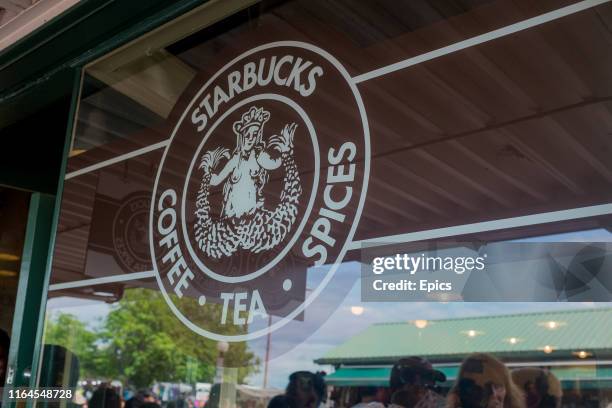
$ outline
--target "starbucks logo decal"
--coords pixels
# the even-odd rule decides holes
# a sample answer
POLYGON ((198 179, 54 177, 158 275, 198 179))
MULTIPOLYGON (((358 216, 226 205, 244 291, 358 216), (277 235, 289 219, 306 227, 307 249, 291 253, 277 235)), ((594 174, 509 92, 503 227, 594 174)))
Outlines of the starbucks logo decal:
POLYGON ((189 329, 208 338, 227 341, 242 341, 259 338, 292 322, 308 319, 307 309, 323 292, 343 260, 357 228, 367 188, 370 155, 368 123, 359 91, 345 68, 325 50, 303 42, 283 41, 262 45, 242 53, 223 65, 197 76, 179 101, 172 116, 175 123, 158 168, 149 215, 149 245, 158 285, 170 309, 189 329))

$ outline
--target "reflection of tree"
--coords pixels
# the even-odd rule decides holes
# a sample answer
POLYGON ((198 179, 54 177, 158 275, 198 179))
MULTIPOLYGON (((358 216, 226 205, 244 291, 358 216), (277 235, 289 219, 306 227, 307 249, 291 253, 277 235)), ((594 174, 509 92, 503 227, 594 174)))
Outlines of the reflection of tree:
POLYGON ((63 346, 78 356, 80 371, 82 377, 90 377, 93 375, 103 375, 107 373, 108 369, 108 362, 106 356, 102 353, 98 352, 97 348, 98 334, 92 331, 88 330, 86 324, 78 320, 75 316, 69 314, 61 313, 52 318, 48 319, 45 334, 45 343, 50 344, 55 344, 63 346))
MULTIPOLYGON (((82 369, 82 377, 95 378, 118 379, 125 384, 131 384, 137 387, 146 387, 157 381, 182 382, 211 382, 214 376, 217 353, 216 341, 201 337, 188 330, 172 313, 159 292, 143 289, 130 289, 112 310, 98 330, 91 331, 73 315, 61 314, 47 322, 46 343, 64 345, 78 355, 82 369)), ((238 381, 243 382, 246 376, 254 371, 259 361, 248 349, 246 343, 233 343, 225 356, 226 366, 241 367, 238 371, 238 381)), ((198 318, 218 322, 219 305, 199 306, 194 299, 184 298, 180 301, 182 310, 190 309, 197 310, 198 318)), ((232 334, 238 334, 245 329, 233 329, 232 334)), ((225 329, 226 334, 230 334, 231 329, 225 329)))

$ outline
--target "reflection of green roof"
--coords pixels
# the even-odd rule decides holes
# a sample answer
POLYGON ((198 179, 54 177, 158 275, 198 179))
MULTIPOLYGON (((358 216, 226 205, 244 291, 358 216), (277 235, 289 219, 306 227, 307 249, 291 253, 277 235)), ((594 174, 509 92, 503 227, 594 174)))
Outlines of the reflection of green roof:
POLYGON ((612 308, 597 308, 595 309, 521 314, 437 320, 429 321, 427 327, 420 329, 410 322, 374 324, 346 342, 330 351, 316 362, 320 364, 392 364, 399 358, 413 355, 424 356, 435 362, 457 362, 471 352, 487 352, 512 361, 530 360, 545 361, 556 359, 578 359, 571 353, 580 350, 586 350, 599 359, 612 356, 612 308), (547 329, 544 324, 549 321, 558 322, 558 327, 553 330, 547 329), (547 344, 553 348, 553 353, 545 354, 542 350, 547 344), (472 338, 467 334, 469 330, 474 330, 476 335, 472 338), (516 344, 511 344, 509 339, 513 337, 517 339, 516 344))
MULTIPOLYGON (((391 367, 344 367, 340 368, 325 378, 327 384, 337 386, 388 386, 391 367)), ((582 387, 586 384, 594 384, 596 388, 601 387, 603 381, 607 385, 612 382, 612 367, 581 366, 577 367, 555 367, 550 370, 564 383, 564 387, 572 388, 574 380, 580 380, 582 387)), ((435 367, 446 374, 448 382, 455 380, 458 373, 458 365, 453 366, 439 367, 435 367)))
POLYGON ((325 381, 327 385, 342 386, 388 386, 391 367, 379 367, 367 368, 340 368, 333 373, 325 376, 325 381))
MULTIPOLYGON (((391 368, 391 366, 385 367, 343 367, 330 374, 325 377, 326 384, 338 386, 388 386, 391 368)), ((446 375, 447 381, 454 380, 457 375, 459 366, 448 366, 446 367, 435 367, 446 375)))

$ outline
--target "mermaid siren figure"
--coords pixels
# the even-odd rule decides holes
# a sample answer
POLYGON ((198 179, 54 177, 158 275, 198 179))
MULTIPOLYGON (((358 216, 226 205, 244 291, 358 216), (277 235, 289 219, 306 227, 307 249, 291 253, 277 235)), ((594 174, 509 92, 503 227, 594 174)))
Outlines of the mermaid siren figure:
POLYGON ((240 249, 247 250, 254 253, 272 249, 284 239, 290 231, 297 217, 299 200, 302 193, 299 176, 294 158, 293 143, 297 123, 285 124, 279 135, 274 135, 265 140, 263 136, 264 125, 270 118, 270 113, 262 108, 252 106, 233 125, 233 131, 236 136, 236 148, 230 153, 229 149, 221 147, 206 152, 202 155, 199 167, 203 173, 196 200, 196 211, 195 236, 199 249, 209 257, 216 259, 231 255, 240 249), (264 189, 269 179, 269 173, 282 167, 284 171, 280 201, 273 210, 265 207, 264 189), (211 186, 217 186, 223 183, 223 201, 220 219, 212 220, 210 212, 209 194, 211 186), (226 162, 220 167, 222 161, 226 162))

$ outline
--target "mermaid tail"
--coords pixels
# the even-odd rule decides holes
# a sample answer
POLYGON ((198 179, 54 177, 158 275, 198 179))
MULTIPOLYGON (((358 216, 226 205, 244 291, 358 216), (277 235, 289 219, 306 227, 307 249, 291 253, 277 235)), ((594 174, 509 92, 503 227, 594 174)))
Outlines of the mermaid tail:
POLYGON ((291 152, 286 152, 281 155, 282 159, 282 163, 285 170, 285 175, 283 179, 283 188, 280 202, 274 210, 269 210, 262 208, 255 212, 253 219, 245 227, 243 248, 248 249, 255 253, 274 248, 277 245, 284 239, 291 229, 296 220, 298 212, 298 205, 302 190, 300 183, 299 173, 291 152))

